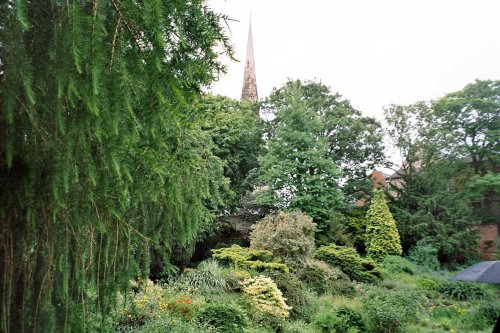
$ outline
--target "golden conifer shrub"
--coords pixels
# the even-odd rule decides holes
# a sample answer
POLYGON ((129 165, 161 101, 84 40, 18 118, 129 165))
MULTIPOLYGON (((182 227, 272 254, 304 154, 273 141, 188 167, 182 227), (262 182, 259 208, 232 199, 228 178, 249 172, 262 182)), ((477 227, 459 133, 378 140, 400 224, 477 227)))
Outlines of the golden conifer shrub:
POLYGON ((274 281, 266 276, 260 275, 257 277, 248 279, 242 282, 243 292, 251 297, 254 307, 259 314, 280 318, 287 318, 289 315, 289 311, 293 308, 286 304, 286 300, 274 281))

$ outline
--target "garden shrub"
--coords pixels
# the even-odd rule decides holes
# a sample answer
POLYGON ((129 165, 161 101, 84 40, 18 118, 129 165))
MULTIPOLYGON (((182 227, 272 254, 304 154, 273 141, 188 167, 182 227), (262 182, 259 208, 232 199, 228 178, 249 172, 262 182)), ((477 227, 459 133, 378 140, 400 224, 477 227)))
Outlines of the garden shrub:
POLYGON ((151 319, 166 316, 170 316, 180 318, 184 320, 191 320, 194 316, 197 309, 205 302, 201 297, 192 298, 188 296, 178 296, 172 297, 168 295, 167 290, 159 285, 154 283, 150 280, 146 279, 138 282, 135 281, 131 282, 131 289, 127 298, 119 295, 117 304, 118 310, 117 317, 119 325, 133 327, 141 326, 151 319))
POLYGON ((229 284, 227 280, 227 277, 222 269, 218 264, 216 260, 206 260, 198 266, 197 270, 192 270, 186 271, 177 279, 183 280, 188 286, 192 288, 205 289, 207 288, 215 290, 224 291, 229 289, 229 284))
POLYGON ((452 281, 444 281, 439 284, 438 290, 441 294, 445 295, 460 301, 464 301, 476 299, 483 299, 488 295, 484 288, 478 284, 468 282, 452 281))
POLYGON ((305 284, 293 274, 287 273, 274 272, 269 274, 280 290, 286 299, 286 303, 291 306, 290 317, 293 318, 301 318, 306 320, 310 319, 315 310, 314 306, 312 304, 312 299, 314 296, 307 288, 305 284))
POLYGON ((365 247, 365 243, 366 227, 368 222, 366 218, 366 207, 356 207, 351 211, 347 217, 347 231, 352 235, 351 238, 353 245, 357 250, 360 253, 364 254, 366 251, 365 247))
POLYGON ((382 274, 381 266, 376 262, 370 259, 363 258, 358 254, 354 248, 340 246, 333 244, 326 246, 322 246, 315 251, 315 258, 324 261, 333 266, 339 268, 352 279, 362 282, 373 282, 380 278, 382 274))
POLYGON ((402 249, 399 235, 394 218, 390 212, 384 197, 384 194, 382 190, 375 190, 374 195, 366 216, 367 222, 365 238, 365 244, 367 256, 379 261, 388 255, 402 255, 402 249))
POLYGON ((138 326, 142 325, 148 320, 168 313, 169 300, 167 298, 164 291, 160 286, 155 284, 150 280, 143 280, 139 282, 131 281, 131 289, 127 298, 126 298, 119 294, 118 303, 119 310, 118 315, 118 321, 120 325, 127 326, 138 326))
POLYGON ((329 332, 344 333, 358 333, 365 332, 365 326, 361 312, 352 308, 342 306, 332 311, 331 309, 319 313, 313 318, 313 323, 320 332, 331 333, 329 332))
POLYGON ((475 307, 470 311, 465 314, 462 318, 463 327, 471 331, 477 331, 486 329, 490 328, 494 325, 496 320, 500 315, 500 301, 493 301, 491 302, 482 302, 475 307))
POLYGON ((188 297, 183 298, 179 296, 177 299, 171 300, 168 302, 166 307, 168 311, 172 316, 181 318, 185 320, 190 320, 195 316, 196 310, 193 304, 193 300, 188 297))
POLYGON ((418 278, 416 282, 417 288, 425 291, 434 292, 438 291, 440 285, 440 281, 431 278, 425 277, 423 278, 418 278))
POLYGON ((330 290, 332 285, 338 280, 348 280, 349 278, 338 268, 329 266, 328 264, 320 260, 314 259, 306 259, 301 265, 294 267, 294 271, 298 278, 310 288, 320 295, 330 290))
POLYGON ((284 326, 282 330, 283 333, 315 333, 317 332, 314 326, 305 322, 301 321, 295 321, 291 322, 287 322, 284 326))
POLYGON ((424 240, 418 240, 416 245, 410 248, 408 255, 408 259, 417 265, 426 269, 435 271, 439 269, 440 265, 437 254, 437 249, 430 244, 429 244, 424 240))
POLYGON ((291 307, 286 304, 286 300, 283 296, 282 293, 272 279, 261 275, 257 277, 248 279, 242 282, 243 288, 243 292, 248 295, 249 295, 253 303, 255 310, 260 314, 266 316, 266 315, 278 318, 288 318, 291 307))
POLYGON ((231 304, 213 303, 206 306, 197 314, 196 319, 201 322, 208 324, 216 328, 219 333, 243 333, 249 322, 246 314, 237 304, 231 304))
POLYGON ((154 317, 147 321, 143 326, 137 327, 123 326, 125 325, 118 326, 115 332, 118 333, 163 333, 167 332, 184 333, 219 333, 219 331, 214 327, 208 324, 195 321, 188 321, 180 320, 177 318, 166 315, 163 315, 158 317, 154 317))
POLYGON ((310 217, 299 211, 287 212, 280 211, 273 214, 269 214, 253 226, 250 235, 250 240, 251 248, 270 251, 277 257, 285 261, 294 261, 301 260, 310 256, 315 249, 315 245, 314 241, 316 225, 310 217))
POLYGON ((347 280, 335 280, 330 284, 328 292, 333 295, 350 296, 352 297, 356 295, 357 291, 356 288, 357 284, 358 283, 347 280))
POLYGON ((363 303, 363 310, 367 317, 370 331, 376 333, 390 333, 397 332, 408 323, 416 319, 416 313, 421 308, 421 304, 424 300, 416 293, 405 291, 400 292, 386 289, 372 288, 365 296, 363 303))
POLYGON ((288 272, 288 266, 282 263, 272 262, 273 254, 271 251, 246 248, 238 245, 233 245, 228 248, 212 249, 213 258, 218 260, 224 263, 232 265, 236 267, 242 267, 258 271, 275 270, 284 272, 288 272))
POLYGON ((408 260, 400 256, 389 255, 385 257, 382 261, 382 265, 384 269, 391 273, 399 274, 400 273, 414 274, 416 272, 416 268, 414 264, 408 260))

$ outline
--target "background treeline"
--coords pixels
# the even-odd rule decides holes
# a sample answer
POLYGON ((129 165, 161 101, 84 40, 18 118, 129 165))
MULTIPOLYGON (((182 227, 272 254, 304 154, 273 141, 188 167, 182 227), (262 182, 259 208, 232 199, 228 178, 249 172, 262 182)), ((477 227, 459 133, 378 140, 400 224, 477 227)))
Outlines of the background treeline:
MULTIPOLYGON (((366 208, 355 208, 354 200, 371 195, 372 183, 366 176, 375 166, 387 163, 383 142, 384 128, 373 118, 364 116, 346 100, 321 83, 310 81, 289 81, 260 103, 252 104, 201 93, 224 71, 220 55, 233 56, 224 29, 224 16, 214 13, 200 1, 113 1, 18 1, 0 3, 0 129, 0 293, 1 305, 0 332, 104 331, 113 326, 112 315, 118 290, 128 290, 130 278, 153 275, 156 279, 167 278, 189 263, 197 242, 218 236, 223 217, 235 214, 259 218, 281 210, 301 210, 315 222, 314 237, 316 244, 353 246, 362 254, 368 253, 366 208)), ((387 131, 406 160, 400 173, 405 186, 388 189, 389 208, 393 211, 404 251, 422 240, 436 248, 442 263, 461 262, 476 255, 476 224, 493 216, 470 203, 498 197, 498 162, 500 81, 478 81, 438 100, 407 106, 391 106, 386 109, 387 131)))

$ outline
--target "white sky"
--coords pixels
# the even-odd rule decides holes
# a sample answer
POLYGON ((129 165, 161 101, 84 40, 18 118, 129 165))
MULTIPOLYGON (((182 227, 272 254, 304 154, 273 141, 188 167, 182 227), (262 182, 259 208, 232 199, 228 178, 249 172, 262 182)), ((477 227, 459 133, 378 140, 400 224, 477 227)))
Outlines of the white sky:
POLYGON ((209 0, 207 4, 217 12, 226 14, 239 22, 229 22, 231 39, 239 62, 226 61, 229 68, 228 73, 212 87, 212 92, 238 99, 241 94, 248 27, 250 12, 252 17, 254 48, 259 99, 269 95, 273 87, 279 87, 288 79, 317 79, 339 92, 365 114, 382 119, 382 106, 392 103, 407 104, 422 100, 436 98, 450 92, 459 90, 475 79, 500 79, 500 0, 341 0, 209 0))

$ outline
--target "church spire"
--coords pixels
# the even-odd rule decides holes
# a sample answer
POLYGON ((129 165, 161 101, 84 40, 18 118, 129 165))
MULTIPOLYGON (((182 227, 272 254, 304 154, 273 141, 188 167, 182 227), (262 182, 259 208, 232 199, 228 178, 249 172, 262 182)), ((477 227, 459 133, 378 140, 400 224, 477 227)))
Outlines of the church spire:
POLYGON ((253 42, 252 33, 251 20, 250 20, 248 36, 246 60, 244 74, 242 93, 241 100, 246 101, 256 102, 258 100, 257 87, 254 58, 253 49, 253 42))

